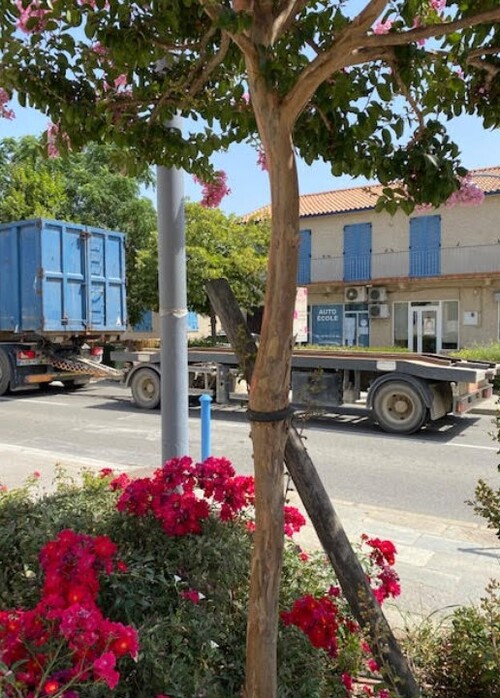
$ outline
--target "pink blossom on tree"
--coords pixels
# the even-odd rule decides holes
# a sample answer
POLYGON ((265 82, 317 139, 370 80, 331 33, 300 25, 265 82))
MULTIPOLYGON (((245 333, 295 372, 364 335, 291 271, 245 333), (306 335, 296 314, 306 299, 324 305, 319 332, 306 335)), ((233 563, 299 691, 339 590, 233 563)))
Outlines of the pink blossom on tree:
POLYGON ((114 86, 117 90, 127 85, 127 75, 125 74, 120 74, 113 82, 114 86))
POLYGON ((50 11, 47 9, 40 8, 40 0, 34 0, 26 7, 23 6, 22 0, 16 0, 16 6, 20 13, 19 17, 16 24, 16 27, 25 33, 31 33, 41 31, 43 31, 45 23, 45 17, 50 11), (33 23, 32 20, 36 20, 33 23))
POLYGON ((49 122, 47 129, 47 151, 48 157, 52 159, 59 157, 60 153, 58 140, 62 139, 66 144, 66 146, 70 151, 71 147, 68 135, 65 133, 60 133, 60 129, 59 125, 52 122, 49 122))
POLYGON ((377 21, 373 26, 372 30, 374 34, 379 35, 387 34, 390 30, 393 24, 393 20, 389 19, 385 22, 377 21))
POLYGON ((6 106, 6 105, 10 98, 7 92, 4 88, 0 88, 0 117, 10 120, 14 119, 15 117, 14 111, 6 106))
POLYGON ((265 151, 262 146, 260 148, 259 146, 258 154, 257 163, 262 170, 264 171, 268 171, 268 166, 267 159, 265 151))
POLYGON ((99 42, 95 42, 91 47, 93 52, 100 56, 106 56, 108 53, 108 49, 99 42))
POLYGON ((220 204, 223 198, 232 192, 227 185, 227 177, 226 173, 222 171, 215 172, 215 177, 211 182, 206 182, 194 175, 194 181, 202 186, 202 198, 200 202, 201 205, 208 208, 217 208, 220 204))
POLYGON ((430 0, 430 4, 431 8, 435 10, 436 12, 440 12, 444 10, 446 5, 446 0, 430 0))
POLYGON ((456 205, 473 206, 477 206, 483 203, 485 196, 484 191, 473 181, 471 173, 461 179, 460 188, 452 194, 446 202, 446 207, 452 207, 456 205))

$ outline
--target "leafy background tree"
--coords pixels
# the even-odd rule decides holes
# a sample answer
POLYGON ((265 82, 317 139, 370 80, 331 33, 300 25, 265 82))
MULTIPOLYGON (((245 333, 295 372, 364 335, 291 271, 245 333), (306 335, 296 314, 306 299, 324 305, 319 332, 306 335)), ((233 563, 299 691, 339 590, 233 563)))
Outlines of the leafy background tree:
MULTIPOLYGON (((264 292, 270 230, 269 221, 245 222, 233 215, 228 216, 218 209, 210 209, 193 202, 186 202, 185 209, 188 307, 193 311, 211 318, 213 338, 215 334, 215 317, 205 290, 205 283, 209 280, 222 277, 227 278, 242 309, 250 310, 262 304, 264 292)), ((151 238, 149 246, 139 251, 137 263, 137 292, 147 307, 158 310, 158 251, 156 238, 151 238)))

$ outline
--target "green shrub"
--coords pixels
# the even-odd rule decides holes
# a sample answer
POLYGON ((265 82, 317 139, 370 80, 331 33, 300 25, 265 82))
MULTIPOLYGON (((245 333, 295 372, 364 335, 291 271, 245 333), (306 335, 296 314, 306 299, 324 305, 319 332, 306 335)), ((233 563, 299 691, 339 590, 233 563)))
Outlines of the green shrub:
POLYGON ((486 590, 486 594, 478 607, 460 607, 444 622, 437 626, 428 621, 408 634, 405 642, 408 652, 412 658, 416 673, 424 690, 424 698, 499 698, 500 640, 500 583, 491 581, 486 590))
MULTIPOLYGON (((124 656, 120 663, 121 680, 112 695, 118 698, 154 698, 160 694, 178 698, 229 698, 240 695, 244 677, 246 623, 251 535, 241 521, 224 522, 213 516, 206 520, 202 534, 167 538, 159 522, 151 516, 138 517, 119 513, 115 508, 117 494, 109 489, 109 481, 86 473, 80 486, 60 475, 53 492, 40 495, 33 480, 25 487, 0 494, 0 609, 31 608, 40 600, 42 574, 38 557, 41 547, 64 529, 95 535, 107 535, 117 544, 120 558, 129 568, 125 574, 114 573, 102 580, 98 606, 107 618, 136 628, 139 634, 140 648, 138 662, 124 656), (198 604, 182 597, 182 593, 191 589, 201 592, 204 597, 198 604)), ((344 671, 357 676, 367 658, 362 656, 359 634, 346 633, 339 638, 339 656, 334 661, 322 650, 315 649, 303 633, 294 627, 279 625, 279 698, 345 698, 346 693, 340 677, 344 671)), ((335 580, 322 555, 315 555, 306 560, 297 546, 289 541, 285 550, 281 604, 282 609, 289 609, 297 598, 306 594, 324 594, 335 580)), ((103 698, 111 692, 100 682, 78 690, 79 698, 103 698)), ((350 617, 346 603, 339 599, 339 607, 344 618, 350 617)))

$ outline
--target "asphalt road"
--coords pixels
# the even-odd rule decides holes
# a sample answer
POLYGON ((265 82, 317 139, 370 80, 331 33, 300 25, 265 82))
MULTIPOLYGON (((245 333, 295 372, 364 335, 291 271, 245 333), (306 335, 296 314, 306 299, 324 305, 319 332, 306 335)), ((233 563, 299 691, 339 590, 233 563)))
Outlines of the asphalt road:
MULTIPOLYGON (((492 436, 494 426, 492 416, 474 414, 455 419, 450 418, 415 435, 404 437, 386 434, 365 418, 341 417, 306 423, 303 428, 306 445, 329 493, 333 500, 399 510, 447 519, 477 523, 478 519, 464 501, 472 496, 477 479, 482 478, 497 485, 498 448, 492 436)), ((37 458, 88 463, 96 461, 131 470, 156 467, 160 464, 160 412, 141 410, 133 406, 128 389, 113 383, 98 383, 73 394, 53 386, 45 393, 21 394, 0 398, 0 444, 13 453, 17 448, 32 456, 32 469, 37 469, 37 458)), ((228 456, 240 474, 252 473, 251 444, 244 408, 214 408, 212 414, 212 454, 228 456)), ((199 409, 195 406, 190 412, 189 426, 191 456, 196 459, 200 457, 200 426, 199 409)), ((11 486, 18 484, 27 473, 6 457, 0 465, 0 480, 11 486)))

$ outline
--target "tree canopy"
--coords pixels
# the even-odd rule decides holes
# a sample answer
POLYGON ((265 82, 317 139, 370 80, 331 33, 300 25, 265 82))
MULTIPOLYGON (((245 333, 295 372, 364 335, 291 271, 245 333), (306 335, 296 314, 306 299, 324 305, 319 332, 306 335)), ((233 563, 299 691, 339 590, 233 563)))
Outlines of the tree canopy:
POLYGON ((295 149, 309 164, 319 158, 331 163, 333 174, 365 175, 385 183, 397 179, 406 183, 404 201, 440 203, 458 186, 459 151, 447 136, 442 121, 463 113, 479 113, 486 128, 499 125, 500 115, 499 58, 499 7, 496 0, 463 0, 459 3, 443 0, 319 0, 237 0, 176 2, 157 0, 147 4, 117 0, 21 0, 17 3, 1 0, 0 39, 0 86, 9 94, 15 91, 21 104, 30 104, 49 114, 56 126, 52 138, 60 138, 60 146, 77 148, 89 140, 110 140, 127 149, 130 166, 152 162, 173 165, 207 174, 210 155, 234 142, 258 137, 262 129, 254 76, 293 126, 295 149), (185 135, 168 128, 167 121, 177 111, 190 118, 191 127, 185 135), (205 122, 198 129, 193 126, 201 116, 205 122))

